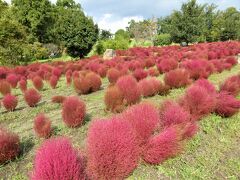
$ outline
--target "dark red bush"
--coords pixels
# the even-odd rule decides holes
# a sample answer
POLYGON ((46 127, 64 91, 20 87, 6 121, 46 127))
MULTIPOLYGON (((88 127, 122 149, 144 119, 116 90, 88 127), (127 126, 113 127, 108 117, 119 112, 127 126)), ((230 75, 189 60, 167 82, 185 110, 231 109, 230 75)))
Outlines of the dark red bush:
POLYGON ((34 165, 33 173, 31 179, 34 180, 45 180, 49 179, 54 180, 65 180, 70 179, 75 180, 86 179, 85 170, 85 164, 84 160, 73 147, 71 143, 67 138, 60 137, 58 138, 50 139, 44 142, 38 150, 37 149, 34 165))
POLYGON ((20 150, 20 142, 19 138, 16 134, 9 132, 3 128, 0 127, 0 164, 1 164, 9 160, 11 160, 15 158, 19 154, 20 150))
POLYGON ((236 58, 234 57, 228 57, 227 59, 226 57, 225 63, 228 63, 232 65, 233 66, 237 64, 238 62, 236 58))
POLYGON ((88 174, 91 179, 123 179, 127 177, 137 166, 139 158, 139 154, 138 147, 136 142, 135 135, 130 124, 126 121, 118 117, 115 117, 109 120, 97 120, 92 123, 88 132, 87 141, 87 152, 88 156, 87 169, 88 174))
POLYGON ((156 89, 154 85, 150 80, 145 78, 146 79, 144 79, 140 81, 139 80, 138 87, 142 95, 143 96, 145 97, 152 96, 157 93, 156 89))
POLYGON ((124 119, 131 124, 137 136, 137 137, 139 144, 141 144, 146 143, 149 138, 154 132, 156 129, 160 119, 158 109, 153 105, 149 103, 144 103, 136 105, 135 105, 127 109, 123 114, 124 119))
POLYGON ((108 70, 107 73, 107 77, 110 83, 116 83, 118 79, 121 75, 120 71, 116 70, 118 69, 112 68, 108 70))
POLYGON ((237 113, 239 111, 240 107, 240 100, 237 99, 233 96, 227 92, 223 92, 225 91, 221 92, 220 92, 217 97, 217 103, 215 112, 221 116, 224 117, 230 117, 237 113))
POLYGON ((21 90, 23 92, 27 90, 27 81, 23 79, 19 81, 19 87, 21 90))
POLYGON ((51 88, 54 89, 56 88, 58 81, 59 80, 57 76, 53 75, 53 77, 52 75, 49 81, 51 88))
POLYGON ((47 118, 44 114, 40 113, 42 114, 39 114, 35 117, 34 122, 34 130, 36 134, 38 137, 47 138, 51 135, 51 122, 48 117, 47 118))
POLYGON ((3 96, 4 95, 11 93, 11 85, 5 80, 0 80, 0 92, 3 96))
POLYGON ((112 86, 108 87, 105 93, 104 100, 106 108, 106 109, 111 111, 112 112, 116 113, 117 112, 121 112, 124 108, 124 98, 123 94, 120 90, 115 84, 114 86, 112 86))
POLYGON ((82 125, 84 121, 84 118, 86 114, 86 108, 85 103, 78 98, 79 97, 73 96, 69 96, 71 97, 68 97, 64 100, 62 108, 62 117, 65 124, 69 127, 76 127, 82 125))
POLYGON ((172 101, 166 101, 161 105, 160 112, 160 123, 162 126, 163 127, 168 127, 172 125, 182 124, 186 124, 187 123, 191 120, 191 116, 190 116, 189 112, 184 109, 178 104, 172 101))
POLYGON ((6 79, 9 84, 10 82, 10 84, 12 88, 16 88, 18 84, 19 78, 16 74, 9 74, 6 79))
POLYGON ((39 76, 35 76, 32 81, 34 86, 38 91, 42 90, 43 86, 44 86, 42 78, 39 76))
POLYGON ((73 83, 75 91, 79 94, 88 94, 90 92, 91 88, 91 84, 89 83, 92 83, 85 78, 86 77, 81 76, 78 78, 73 78, 73 83))
POLYGON ((178 129, 173 127, 169 127, 159 134, 150 138, 143 152, 143 160, 150 164, 156 164, 156 165, 161 163, 169 158, 170 158, 174 157, 180 153, 182 148, 181 145, 178 129))
POLYGON ((53 103, 57 103, 62 104, 66 98, 66 96, 53 96, 51 99, 51 100, 53 103))
POLYGON ((172 88, 177 88, 184 87, 191 83, 190 77, 188 71, 187 71, 183 69, 177 69, 173 70, 165 74, 164 79, 165 84, 166 84, 172 88))
POLYGON ((9 94, 8 94, 6 95, 5 95, 2 101, 3 105, 7 111, 14 111, 17 106, 18 102, 17 97, 13 95, 9 94))
POLYGON ((123 94, 128 104, 134 104, 138 102, 140 100, 141 96, 140 90, 138 89, 138 85, 136 80, 133 76, 129 75, 127 75, 119 78, 116 84, 120 90, 123 94))
POLYGON ((37 103, 39 103, 41 99, 41 96, 38 91, 32 88, 27 90, 24 92, 24 98, 26 103, 31 107, 33 107, 37 105, 37 103))

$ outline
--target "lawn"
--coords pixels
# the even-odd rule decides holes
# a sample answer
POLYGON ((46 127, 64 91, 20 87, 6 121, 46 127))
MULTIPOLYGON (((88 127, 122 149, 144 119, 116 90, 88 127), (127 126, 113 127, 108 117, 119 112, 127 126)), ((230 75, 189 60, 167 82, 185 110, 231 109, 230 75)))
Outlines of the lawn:
MULTIPOLYGON (((177 157, 166 161, 162 164, 158 166, 151 166, 141 162, 138 167, 128 179, 147 179, 151 180, 158 179, 240 179, 240 128, 240 113, 230 118, 222 118, 214 114, 211 114, 203 119, 200 123, 200 131, 195 137, 186 143, 185 151, 177 157)), ((18 89, 14 89, 13 94, 17 95, 19 102, 18 109, 13 112, 5 112, 2 107, 0 110, 0 122, 3 126, 16 133, 20 136, 22 149, 21 155, 15 160, 4 165, 0 166, 0 175, 1 179, 28 179, 29 174, 32 169, 35 151, 41 144, 44 140, 36 137, 33 131, 33 119, 38 113, 43 112, 50 118, 54 127, 54 136, 65 136, 70 137, 75 147, 84 148, 89 124, 93 119, 107 117, 113 114, 109 112, 106 112, 103 99, 105 90, 108 85, 108 81, 105 77, 101 90, 88 95, 81 95, 80 98, 86 102, 88 116, 87 114, 86 122, 82 127, 72 129, 65 126, 62 121, 61 114, 61 106, 56 104, 51 103, 51 97, 57 95, 77 95, 72 87, 66 87, 65 78, 62 77, 60 80, 56 89, 51 89, 49 85, 45 83, 45 86, 41 93, 42 95, 42 102, 35 108, 31 108, 26 105, 23 99, 22 92, 18 89)), ((185 88, 171 90, 167 96, 156 96, 143 99, 159 105, 164 99, 176 99, 184 93, 185 88)), ((229 71, 225 71, 219 74, 214 74, 208 79, 217 86, 217 85, 228 77, 239 73, 240 65, 237 65, 229 71)), ((162 79, 161 75, 158 79, 162 79)))

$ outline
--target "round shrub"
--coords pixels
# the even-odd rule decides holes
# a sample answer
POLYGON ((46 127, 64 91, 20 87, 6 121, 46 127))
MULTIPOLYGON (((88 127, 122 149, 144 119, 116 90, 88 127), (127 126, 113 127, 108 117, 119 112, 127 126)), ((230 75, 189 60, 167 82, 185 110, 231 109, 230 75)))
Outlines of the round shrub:
POLYGON ((48 138, 50 136, 51 132, 51 122, 48 117, 47 117, 43 114, 39 114, 35 117, 34 122, 34 130, 37 136, 39 137, 48 138))
POLYGON ((78 98, 79 97, 73 96, 69 96, 71 97, 68 97, 64 100, 62 108, 62 117, 65 124, 69 127, 75 127, 79 126, 83 124, 84 118, 86 114, 86 108, 85 103, 78 98))
POLYGON ((6 79, 9 84, 10 82, 10 84, 12 88, 16 88, 18 84, 19 78, 16 74, 9 74, 6 79))
POLYGON ((176 60, 172 59, 163 59, 163 61, 162 59, 158 65, 157 63, 157 67, 160 73, 170 72, 168 71, 173 70, 177 68, 178 66, 178 62, 176 60))
POLYGON ((149 103, 140 103, 142 104, 135 105, 127 109, 123 114, 124 119, 131 124, 137 136, 137 138, 140 144, 145 143, 148 139, 154 132, 154 130, 156 130, 159 120, 160 120, 159 113, 156 107, 153 105, 149 103))
POLYGON ((171 126, 171 125, 184 124, 188 123, 191 119, 189 112, 184 109, 178 104, 172 101, 166 101, 161 105, 160 112, 160 123, 163 127, 163 128, 171 126))
POLYGON ((193 137, 195 135, 196 135, 199 129, 198 125, 196 121, 191 121, 193 122, 188 122, 188 123, 184 125, 183 130, 182 138, 185 139, 189 139, 193 137))
POLYGON ((39 76, 35 76, 32 81, 33 81, 33 84, 34 86, 38 91, 42 90, 43 86, 44 86, 42 78, 39 76))
POLYGON ((107 77, 110 83, 116 83, 118 79, 121 75, 120 71, 116 70, 118 69, 112 68, 108 70, 107 73, 107 77))
POLYGON ((73 147, 71 143, 67 138, 59 137, 58 138, 50 139, 44 142, 38 150, 37 150, 34 162, 34 167, 31 179, 34 180, 45 180, 49 179, 54 180, 65 180, 70 179, 75 180, 86 179, 86 176, 84 171, 85 165, 84 158, 79 155, 78 153, 73 147))
POLYGON ((21 90, 23 92, 27 90, 27 81, 22 79, 22 80, 19 81, 19 87, 21 90))
POLYGON ((145 78, 146 79, 144 79, 140 81, 139 80, 138 87, 139 89, 142 95, 143 96, 145 97, 152 96, 156 93, 155 89, 156 90, 154 85, 150 80, 145 78))
POLYGON ((130 124, 122 119, 117 117, 115 117, 109 120, 97 120, 92 123, 88 132, 87 141, 87 155, 88 159, 87 166, 87 171, 90 178, 95 179, 123 179, 127 177, 137 166, 139 158, 139 154, 134 132, 133 132, 130 124))
POLYGON ((171 71, 165 74, 164 79, 165 84, 166 84, 172 88, 177 88, 184 87, 191 83, 190 77, 188 72, 186 70, 182 69, 174 69, 176 70, 171 70, 171 71))
POLYGON ((223 84, 220 85, 220 91, 225 91, 231 93, 233 96, 237 96, 239 94, 240 90, 240 75, 236 75, 226 79, 223 84))
POLYGON ((81 76, 78 78, 75 77, 73 80, 73 83, 75 91, 79 94, 88 94, 90 92, 91 88, 90 80, 89 82, 85 77, 81 76))
POLYGON ((19 154, 20 150, 20 142, 19 138, 16 134, 9 132, 5 129, 0 127, 0 164, 1 164, 7 161, 14 159, 19 154))
POLYGON ((37 105, 37 103, 39 103, 41 99, 41 97, 40 93, 36 90, 32 88, 27 90, 24 92, 24 98, 26 103, 31 107, 33 107, 37 105))
POLYGON ((225 91, 221 92, 220 92, 217 97, 217 103, 215 112, 219 115, 223 117, 230 117, 237 113, 239 111, 240 107, 240 100, 237 99, 232 95, 227 92, 223 92, 225 91))
POLYGON ((5 95, 2 101, 3 105, 7 111, 14 111, 17 106, 18 102, 17 97, 13 95, 9 94, 8 94, 6 95, 5 95))
POLYGON ((65 96, 53 96, 51 99, 52 103, 55 103, 62 104, 66 98, 65 96))
POLYGON ((161 163, 169 158, 175 157, 177 155, 181 152, 181 144, 179 134, 176 128, 172 127, 169 127, 159 134, 150 138, 144 149, 143 154, 143 160, 150 164, 156 164, 156 165, 161 163))
POLYGON ((52 76, 51 77, 49 81, 51 88, 54 89, 56 88, 58 81, 58 77, 54 75, 52 76))
POLYGON ((147 77, 148 75, 148 73, 142 69, 137 69, 133 72, 133 76, 138 80, 136 81, 139 81, 147 77))
POLYGON ((159 72, 156 68, 152 67, 148 69, 148 75, 151 76, 159 76, 160 73, 159 72))
POLYGON ((194 84, 201 87, 205 88, 209 94, 216 95, 217 94, 217 90, 216 90, 215 86, 206 79, 201 79, 197 80, 194 84))
POLYGON ((127 75, 119 78, 116 84, 120 90, 123 94, 125 99, 128 104, 134 104, 138 102, 141 98, 141 94, 139 88, 138 90, 138 85, 136 80, 133 76, 129 75, 127 75))
POLYGON ((0 92, 3 96, 4 95, 11 93, 11 85, 5 80, 0 80, 0 92))
POLYGON ((109 110, 114 113, 123 111, 124 107, 124 98, 123 94, 120 90, 115 84, 114 86, 112 86, 108 87, 105 93, 104 99, 105 105, 107 110, 109 110))
POLYGON ((86 80, 86 81, 90 82, 90 91, 93 92, 98 91, 101 87, 102 84, 100 76, 95 73, 91 72, 89 73, 85 76, 86 80))

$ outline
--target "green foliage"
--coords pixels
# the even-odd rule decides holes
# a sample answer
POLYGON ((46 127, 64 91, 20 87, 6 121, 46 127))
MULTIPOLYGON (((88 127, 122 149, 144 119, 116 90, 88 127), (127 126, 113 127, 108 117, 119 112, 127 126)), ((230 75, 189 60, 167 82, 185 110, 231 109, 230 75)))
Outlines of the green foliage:
POLYGON ((115 39, 124 39, 129 40, 130 39, 130 35, 129 32, 122 29, 118 29, 120 30, 116 31, 115 35, 115 39))
POLYGON ((96 54, 100 55, 104 53, 106 49, 104 46, 104 45, 103 41, 98 41, 95 47, 95 54, 96 54))
POLYGON ((172 43, 171 40, 171 35, 169 34, 160 34, 156 36, 154 40, 154 45, 157 46, 170 45, 172 43))
POLYGON ((111 38, 112 36, 111 32, 107 30, 101 30, 100 32, 99 39, 102 40, 106 40, 111 38))
POLYGON ((90 51, 92 47, 96 42, 98 37, 98 29, 97 25, 94 25, 94 23, 92 19, 88 17, 85 16, 81 8, 82 7, 75 5, 77 6, 71 7, 56 6, 56 18, 57 16, 56 22, 54 27, 54 31, 56 35, 56 38, 57 42, 67 48, 67 53, 73 57, 83 57, 87 55, 90 51))
POLYGON ((49 56, 49 52, 47 48, 43 47, 43 45, 41 43, 37 42, 36 42, 32 45, 31 49, 32 55, 34 59, 34 60, 38 60, 47 59, 49 56))

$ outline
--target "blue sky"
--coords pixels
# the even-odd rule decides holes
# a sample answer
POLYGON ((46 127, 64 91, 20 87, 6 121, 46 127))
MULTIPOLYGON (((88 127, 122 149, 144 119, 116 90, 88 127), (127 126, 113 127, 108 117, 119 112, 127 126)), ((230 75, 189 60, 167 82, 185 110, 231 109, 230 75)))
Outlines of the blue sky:
MULTIPOLYGON (((130 20, 134 19, 137 21, 147 18, 151 18, 153 16, 157 17, 169 15, 175 9, 180 9, 182 2, 186 2, 188 0, 117 0, 74 0, 81 4, 84 10, 89 16, 93 17, 94 21, 98 24, 101 29, 111 30, 111 32, 115 32, 116 30, 121 28, 125 28, 130 20)), ((219 9, 225 9, 228 7, 233 6, 240 10, 240 0, 196 0, 200 3, 209 3, 209 4, 213 3, 217 5, 219 9)), ((53 3, 57 0, 51 0, 53 3)))

